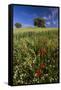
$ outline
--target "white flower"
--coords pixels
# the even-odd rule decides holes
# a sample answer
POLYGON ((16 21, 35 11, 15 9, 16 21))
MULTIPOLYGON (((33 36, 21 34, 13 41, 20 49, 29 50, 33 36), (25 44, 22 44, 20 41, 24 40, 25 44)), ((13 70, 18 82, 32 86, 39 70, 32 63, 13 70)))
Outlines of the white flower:
POLYGON ((43 74, 47 77, 49 75, 47 74, 43 74))
POLYGON ((53 67, 54 68, 55 68, 54 64, 53 67))
POLYGON ((50 60, 47 61, 50 62, 50 60))
POLYGON ((44 76, 40 78, 43 80, 45 80, 44 76))
POLYGON ((50 81, 51 82, 54 80, 51 76, 50 81))
POLYGON ((49 66, 52 67, 51 63, 49 66))

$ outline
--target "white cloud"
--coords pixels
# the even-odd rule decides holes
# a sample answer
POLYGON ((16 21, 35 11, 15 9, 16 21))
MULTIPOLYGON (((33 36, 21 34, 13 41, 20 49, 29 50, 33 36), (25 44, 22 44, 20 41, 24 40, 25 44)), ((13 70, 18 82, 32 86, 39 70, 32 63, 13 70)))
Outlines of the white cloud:
POLYGON ((56 21, 53 21, 53 24, 56 24, 56 21))
POLYGON ((46 22, 47 26, 48 25, 52 24, 50 22, 46 22))
POLYGON ((57 18, 58 14, 58 8, 49 8, 49 9, 51 13, 51 15, 49 15, 49 20, 50 18, 53 22, 54 25, 55 23, 54 19, 57 18))
POLYGON ((53 19, 57 16, 58 12, 58 9, 57 8, 53 8, 51 11, 52 15, 52 19, 53 19))
POLYGON ((46 16, 42 17, 46 20, 48 19, 46 16))
POLYGON ((49 20, 53 17, 50 15, 42 17, 46 20, 49 20))

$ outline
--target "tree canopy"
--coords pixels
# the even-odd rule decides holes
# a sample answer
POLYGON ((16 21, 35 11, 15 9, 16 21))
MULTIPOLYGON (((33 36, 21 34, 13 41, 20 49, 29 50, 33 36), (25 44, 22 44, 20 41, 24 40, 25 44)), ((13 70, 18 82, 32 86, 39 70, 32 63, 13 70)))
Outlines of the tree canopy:
POLYGON ((45 27, 45 19, 41 18, 35 18, 34 21, 34 26, 41 27, 45 27))
POLYGON ((17 22, 16 24, 15 22, 15 27, 17 28, 21 28, 22 26, 22 24, 17 22))

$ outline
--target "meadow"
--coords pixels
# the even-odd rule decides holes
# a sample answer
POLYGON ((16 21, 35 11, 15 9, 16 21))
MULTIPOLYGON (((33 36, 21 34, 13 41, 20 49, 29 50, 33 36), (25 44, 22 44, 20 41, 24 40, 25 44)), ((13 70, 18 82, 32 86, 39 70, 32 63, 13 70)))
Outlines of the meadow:
POLYGON ((59 80, 59 74, 58 76, 59 72, 58 68, 59 64, 58 66, 59 58, 58 60, 59 53, 59 49, 58 45, 59 47, 58 38, 59 40, 58 35, 58 29, 56 28, 33 28, 29 27, 31 28, 26 28, 14 29, 13 32, 13 85, 29 84, 47 83, 57 83, 59 80))

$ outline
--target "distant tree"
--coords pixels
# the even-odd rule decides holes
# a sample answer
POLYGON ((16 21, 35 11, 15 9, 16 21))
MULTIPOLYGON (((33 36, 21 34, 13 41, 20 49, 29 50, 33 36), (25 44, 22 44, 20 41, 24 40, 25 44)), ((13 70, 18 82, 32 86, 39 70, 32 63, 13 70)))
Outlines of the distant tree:
POLYGON ((45 27, 45 19, 41 18, 35 18, 34 21, 34 26, 41 27, 45 27))
POLYGON ((15 23, 15 27, 17 28, 21 28, 22 27, 21 23, 15 23))

